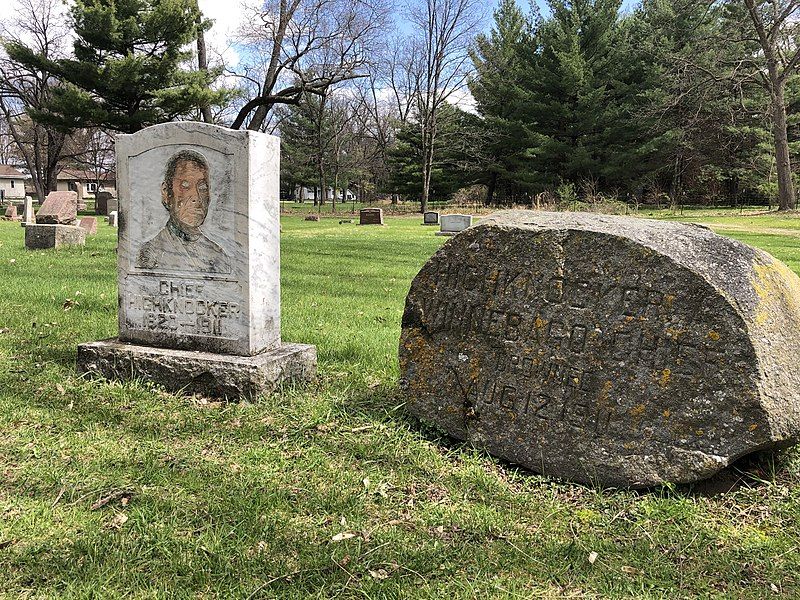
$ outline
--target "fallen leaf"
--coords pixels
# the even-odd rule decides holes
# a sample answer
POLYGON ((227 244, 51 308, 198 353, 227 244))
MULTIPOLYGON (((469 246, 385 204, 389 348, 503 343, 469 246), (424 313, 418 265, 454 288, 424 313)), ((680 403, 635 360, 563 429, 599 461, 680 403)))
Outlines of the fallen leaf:
POLYGON ((594 564, 596 561, 599 555, 598 553, 593 551, 589 554, 588 559, 588 560, 590 564, 594 564))
POLYGON ((356 537, 357 534, 352 532, 343 532, 333 536, 331 540, 333 542, 337 542, 356 537))
POLYGON ((378 580, 383 580, 388 579, 389 575, 385 569, 379 569, 377 570, 369 570, 369 573, 372 578, 378 580))
POLYGON ((116 514, 109 524, 109 527, 113 529, 119 529, 130 519, 125 513, 121 512, 116 514))
POLYGON ((626 565, 621 567, 622 572, 623 572, 630 575, 638 575, 642 573, 641 570, 631 566, 626 565))
POLYGON ((368 489, 370 486, 371 481, 370 481, 369 477, 365 477, 362 481, 362 483, 365 489, 368 489))
POLYGON ((58 392, 62 395, 66 394, 65 393, 65 390, 63 386, 59 383, 60 384, 56 384, 56 388, 58 392))
POLYGON ((347 525, 347 521, 345 517, 343 515, 340 519, 340 525, 345 526, 347 525))
POLYGON ((773 583, 770 583, 770 588, 773 593, 779 593, 780 591, 778 587, 773 583))

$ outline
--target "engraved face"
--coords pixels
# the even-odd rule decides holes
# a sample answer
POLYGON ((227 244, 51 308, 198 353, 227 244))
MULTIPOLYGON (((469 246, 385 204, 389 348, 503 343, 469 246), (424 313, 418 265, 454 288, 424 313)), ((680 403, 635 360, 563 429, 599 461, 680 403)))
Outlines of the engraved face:
POLYGON ((176 165, 170 189, 167 188, 167 181, 162 187, 162 192, 165 196, 164 202, 168 207, 173 218, 179 225, 192 229, 198 228, 204 221, 207 215, 210 200, 207 169, 190 160, 180 160, 176 165))

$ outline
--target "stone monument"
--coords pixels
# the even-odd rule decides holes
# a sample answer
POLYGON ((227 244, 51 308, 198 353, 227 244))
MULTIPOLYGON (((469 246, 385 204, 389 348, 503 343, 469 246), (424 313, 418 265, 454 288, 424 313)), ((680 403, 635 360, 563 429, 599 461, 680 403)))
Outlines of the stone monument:
POLYGON ((359 225, 384 225, 383 210, 379 208, 364 208, 359 210, 359 225))
POLYGON ((33 199, 29 196, 25 197, 24 205, 23 218, 21 224, 24 227, 28 225, 35 224, 35 215, 33 207, 33 199))
POLYGON ((108 224, 113 227, 118 227, 118 212, 119 211, 115 210, 114 211, 110 211, 107 220, 108 224))
POLYGON ((440 231, 435 233, 436 235, 447 236, 453 236, 471 226, 473 218, 472 215, 454 214, 442 215, 440 218, 440 231))
POLYGON ((8 220, 15 221, 20 219, 18 212, 17 206, 11 202, 6 208, 3 219, 8 220))
POLYGON ((438 212, 431 211, 427 211, 423 213, 423 223, 421 224, 428 226, 432 226, 439 225, 439 220, 440 216, 438 212))
POLYGON ((282 343, 280 335, 279 198, 279 139, 253 131, 236 131, 203 123, 182 122, 156 125, 131 135, 116 136, 116 150, 119 172, 119 246, 118 250, 119 338, 78 346, 78 371, 116 379, 145 378, 174 391, 180 390, 230 398, 251 397, 270 391, 284 381, 303 381, 315 376, 317 350, 310 345, 282 343))
POLYGON ((77 226, 77 216, 78 198, 77 193, 69 191, 55 191, 49 193, 36 214, 35 223, 29 224, 25 227, 25 246, 30 249, 40 249, 55 248, 70 245, 85 245, 85 231, 77 226))
POLYGON ((109 201, 113 199, 114 197, 112 193, 107 191, 98 191, 96 195, 95 206, 95 214, 101 216, 107 216, 109 212, 109 201))
POLYGON ((85 216, 80 218, 79 222, 79 226, 86 231, 86 235, 93 235, 97 234, 97 217, 91 217, 85 216))
POLYGON ((582 214, 509 211, 493 215, 449 241, 427 262, 413 282, 405 305, 400 346, 401 385, 410 411, 452 435, 537 472, 581 482, 612 487, 644 487, 666 483, 687 483, 707 478, 745 454, 794 443, 800 431, 800 279, 783 264, 766 253, 717 235, 704 227, 642 219, 582 214))

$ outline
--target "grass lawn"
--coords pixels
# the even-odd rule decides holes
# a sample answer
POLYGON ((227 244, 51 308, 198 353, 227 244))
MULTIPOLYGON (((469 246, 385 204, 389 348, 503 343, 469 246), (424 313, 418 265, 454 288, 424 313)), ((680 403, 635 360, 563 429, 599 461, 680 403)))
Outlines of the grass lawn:
MULTIPOLYGON (((102 223, 83 249, 27 252, 18 223, 0 223, 0 598, 38 597, 445 598, 600 596, 669 598, 705 596, 757 598, 800 594, 800 452, 790 452, 778 461, 752 465, 741 488, 715 497, 691 488, 666 488, 648 492, 606 491, 557 482, 526 472, 443 438, 407 415, 397 394, 397 347, 403 302, 413 276, 443 240, 414 218, 387 219, 388 227, 360 227, 328 218, 317 224, 295 216, 282 219, 283 339, 318 345, 320 381, 306 389, 286 389, 255 404, 225 404, 170 395, 141 383, 128 385, 80 380, 74 373, 75 344, 116 335, 115 230, 102 223)), ((800 272, 800 219, 710 216, 691 216, 733 236, 764 248, 800 272)))

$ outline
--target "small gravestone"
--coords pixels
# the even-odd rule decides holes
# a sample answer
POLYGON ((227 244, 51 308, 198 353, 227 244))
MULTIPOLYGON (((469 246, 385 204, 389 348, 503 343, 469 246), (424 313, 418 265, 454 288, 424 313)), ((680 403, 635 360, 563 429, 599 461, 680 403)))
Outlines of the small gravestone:
POLYGON ((9 204, 5 211, 4 215, 4 219, 9 220, 18 220, 19 218, 17 210, 17 206, 13 204, 9 204))
POLYGON ((650 220, 581 214, 510 211, 490 216, 444 245, 415 277, 406 301, 400 347, 401 384, 409 409, 419 417, 498 456, 541 473, 602 486, 643 487, 666 483, 687 483, 707 478, 745 454, 794 443, 800 428, 800 278, 768 254, 696 226, 650 220))
POLYGON ((432 211, 426 211, 423 215, 423 225, 432 226, 439 225, 439 220, 440 216, 438 212, 432 211))
POLYGON ((78 201, 77 192, 67 191, 50 192, 36 214, 36 224, 62 225, 73 225, 77 218, 78 201))
POLYGON ((118 212, 119 208, 119 202, 117 197, 112 197, 107 200, 107 210, 109 215, 112 212, 118 212))
POLYGON ((87 235, 95 235, 97 232, 97 217, 81 217, 79 222, 79 226, 86 231, 87 235))
POLYGON ((81 245, 85 244, 85 231, 77 226, 77 210, 78 202, 77 193, 69 191, 57 191, 49 193, 35 216, 36 222, 25 227, 25 244, 27 248, 32 249, 57 248, 62 246, 81 245))
POLYGON ((100 191, 96 193, 95 208, 95 214, 101 216, 107 216, 109 212, 109 202, 113 197, 113 193, 106 191, 100 191))
POLYGON ((118 227, 118 211, 110 211, 107 220, 108 224, 113 227, 118 227))
POLYGON ((152 126, 134 134, 116 136, 116 152, 119 168, 119 243, 118 254, 119 338, 78 346, 78 370, 112 379, 147 379, 170 390, 231 398, 256 396, 289 381, 304 381, 314 376, 316 368, 316 347, 280 341, 279 138, 254 131, 236 131, 203 123, 181 122, 152 126))
POLYGON ((384 225, 383 214, 383 210, 379 208, 362 208, 359 213, 359 225, 384 225))
POLYGON ((25 199, 23 216, 21 224, 23 227, 28 225, 35 224, 35 213, 33 207, 33 200, 30 196, 26 196, 25 199))
POLYGON ((312 215, 307 215, 304 220, 307 221, 318 222, 320 221, 320 217, 319 215, 311 214, 312 215))
POLYGON ((442 215, 440 218, 440 231, 435 233, 436 235, 447 236, 453 236, 471 226, 473 218, 472 215, 454 214, 449 215, 442 215))

